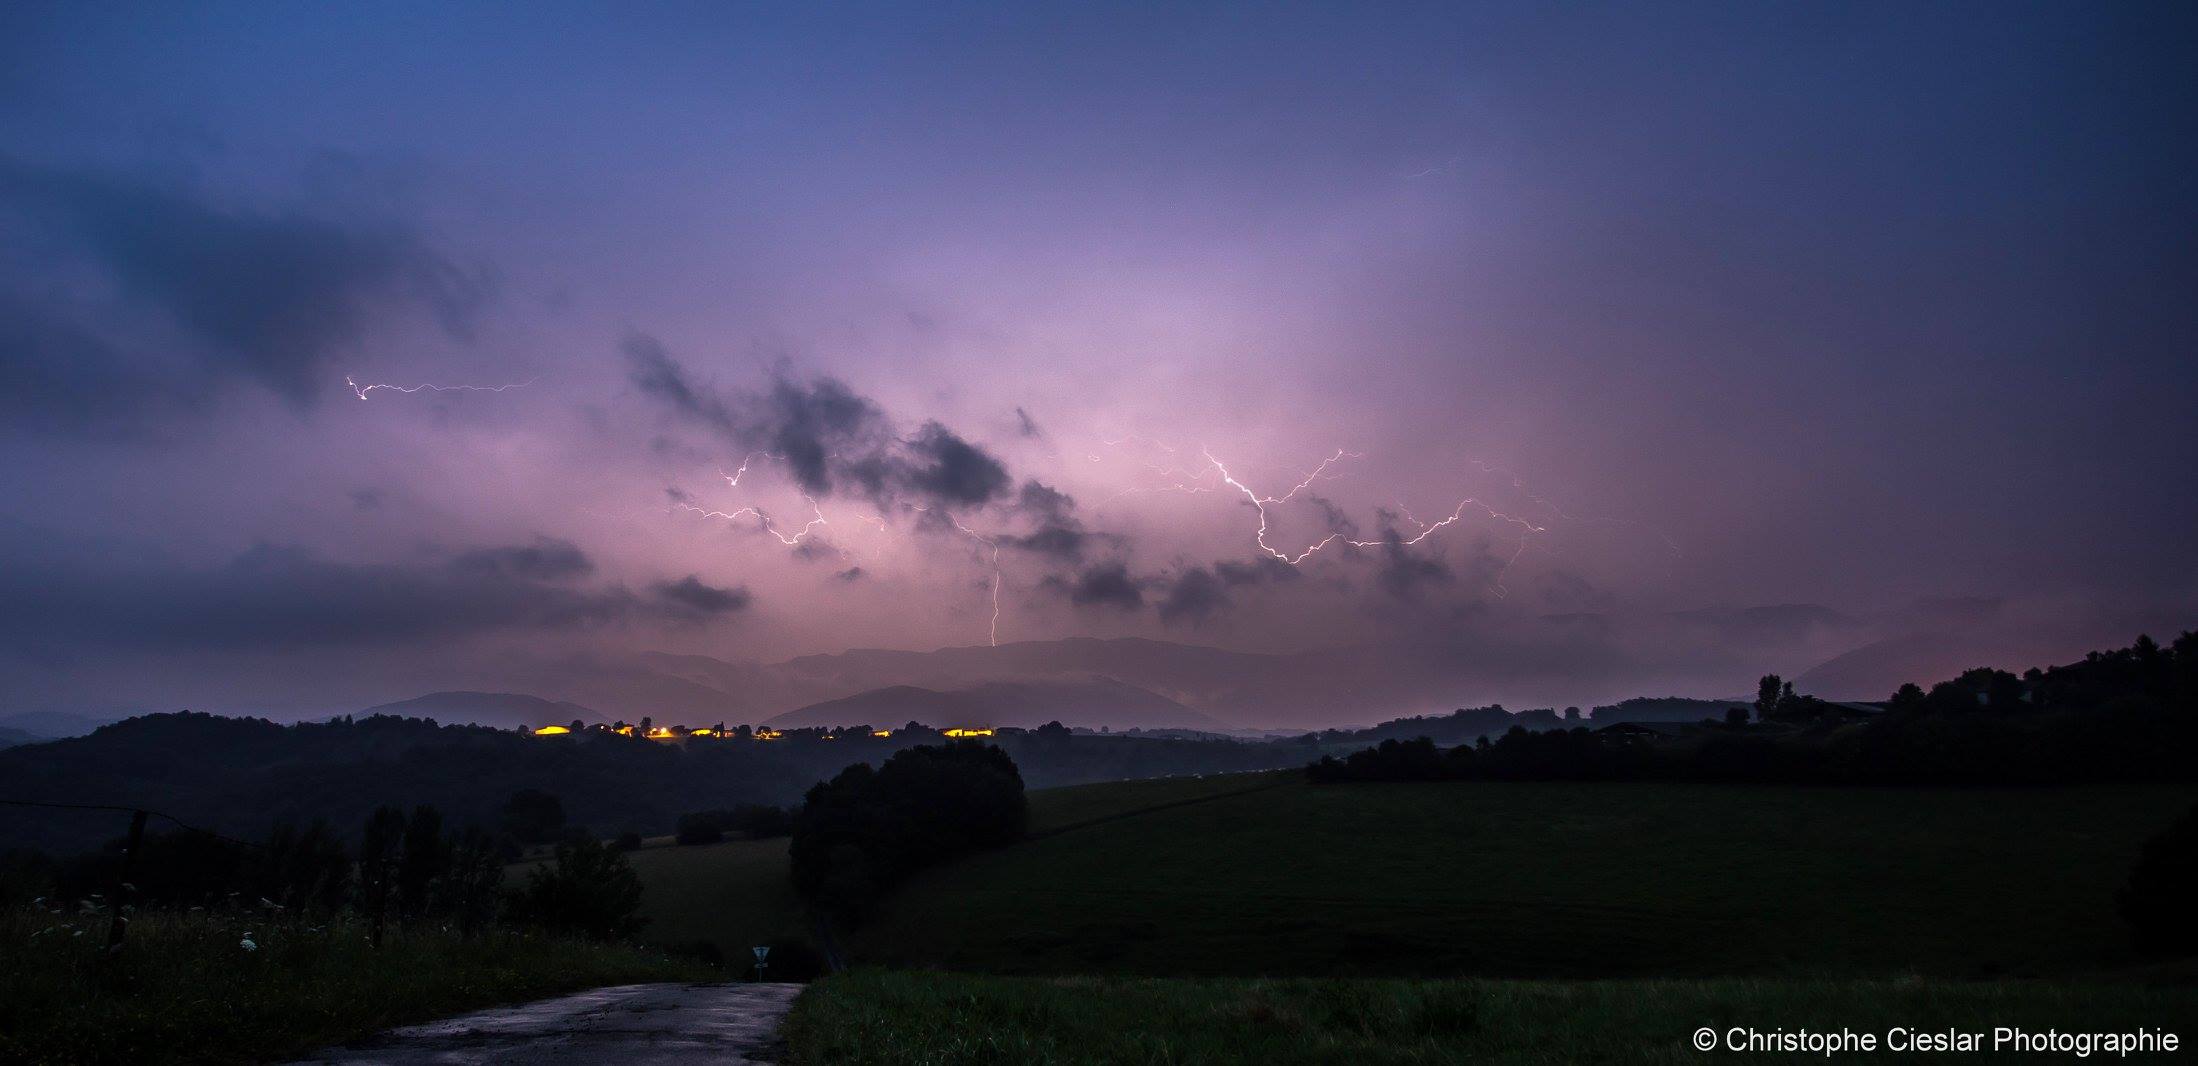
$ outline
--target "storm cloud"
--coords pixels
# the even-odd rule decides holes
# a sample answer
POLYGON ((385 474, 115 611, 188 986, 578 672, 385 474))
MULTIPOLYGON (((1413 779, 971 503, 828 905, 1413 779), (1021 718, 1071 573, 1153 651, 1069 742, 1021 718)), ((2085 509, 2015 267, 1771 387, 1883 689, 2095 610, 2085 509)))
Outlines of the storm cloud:
POLYGON ((926 509, 964 510, 983 507, 1007 497, 1012 480, 1004 462, 936 420, 926 420, 911 437, 898 437, 882 408, 835 378, 824 376, 803 382, 779 375, 760 393, 723 392, 699 380, 655 338, 635 332, 622 343, 631 384, 682 420, 701 426, 754 461, 759 456, 783 464, 791 479, 806 493, 821 497, 837 493, 859 495, 883 507, 904 504, 926 509))
POLYGON ((51 643, 175 650, 239 650, 345 646, 393 646, 503 632, 569 629, 632 621, 685 621, 737 612, 751 602, 745 590, 714 588, 692 577, 656 585, 645 598, 619 587, 581 588, 556 580, 578 575, 586 558, 569 545, 540 541, 529 545, 472 549, 443 561, 412 564, 354 563, 324 559, 301 547, 262 544, 215 568, 97 569, 65 566, 11 570, 0 582, 0 598, 10 605, 0 625, 9 640, 33 646, 51 643))
POLYGON ((1081 607, 1103 607, 1126 611, 1138 610, 1146 604, 1142 583, 1131 575, 1125 562, 1109 561, 1093 565, 1069 578, 1048 579, 1052 587, 1064 592, 1071 603, 1081 607))
MULTIPOLYGON (((63 266, 80 259, 136 305, 158 311, 184 340, 191 371, 256 382, 297 406, 311 405, 335 378, 330 356, 363 336, 376 315, 405 308, 424 309, 450 338, 466 339, 488 289, 480 274, 462 269, 416 236, 392 225, 338 220, 299 212, 234 210, 157 183, 106 174, 42 167, 0 157, 0 223, 17 239, 49 250, 63 266)), ((85 342, 89 332, 20 321, 33 278, 0 277, 17 295, 0 302, 0 378, 38 378, 63 404, 94 390, 117 406, 131 398, 105 389, 123 373, 116 355, 123 347, 168 345, 160 336, 111 337, 103 348, 85 342)), ((130 371, 141 375, 150 368, 146 361, 121 352, 130 371)))

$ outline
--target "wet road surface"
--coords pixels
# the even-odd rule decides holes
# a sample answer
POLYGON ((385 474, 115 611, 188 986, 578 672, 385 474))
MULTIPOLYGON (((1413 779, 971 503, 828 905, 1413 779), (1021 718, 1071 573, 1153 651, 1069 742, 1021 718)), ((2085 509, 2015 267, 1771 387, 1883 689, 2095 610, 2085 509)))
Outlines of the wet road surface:
POLYGON ((494 1009, 387 1032, 354 1045, 324 1050, 294 1066, 474 1066, 478 1064, 538 1064, 545 1066, 603 1063, 640 1065, 701 1063, 731 1064, 776 1062, 781 1054, 778 1026, 803 986, 789 983, 645 984, 600 988, 568 996, 494 1009))

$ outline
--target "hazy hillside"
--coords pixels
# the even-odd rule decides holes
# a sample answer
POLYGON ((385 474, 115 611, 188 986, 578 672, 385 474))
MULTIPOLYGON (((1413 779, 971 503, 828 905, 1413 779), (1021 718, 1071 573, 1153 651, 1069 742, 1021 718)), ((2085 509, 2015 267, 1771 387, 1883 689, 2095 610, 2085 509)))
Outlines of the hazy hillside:
MULTIPOLYGON (((897 730, 888 739, 793 733, 778 741, 659 741, 601 733, 537 738, 506 729, 426 722, 419 717, 376 716, 286 725, 261 720, 186 713, 145 716, 104 727, 89 736, 0 750, 0 776, 12 795, 59 803, 146 806, 210 829, 246 838, 263 837, 276 822, 329 818, 342 832, 353 832, 379 804, 433 804, 455 825, 497 825, 499 807, 518 789, 538 789, 560 796, 569 819, 607 836, 628 828, 650 834, 670 832, 679 814, 754 802, 795 804, 810 786, 855 762, 878 763, 902 748, 941 740, 936 733, 897 730)), ((997 737, 1031 787, 1301 766, 1319 753, 1295 743, 1016 733, 997 737)), ((0 849, 23 844, 65 854, 92 847, 118 832, 114 812, 0 807, 0 849)))
POLYGON ((1609 705, 1595 707, 1590 714, 1590 725, 1600 726, 1623 722, 1699 722, 1705 719, 1722 720, 1729 708, 1750 706, 1741 700, 1710 700, 1679 697, 1638 697, 1609 705))
MULTIPOLYGON (((1207 717, 1206 726, 1310 728, 1361 725, 1466 705, 1559 706, 1613 700, 1643 691, 1744 693, 1763 672, 1795 671, 1849 651, 1873 636, 1870 626, 1822 607, 1806 604, 1638 616, 1546 616, 1504 632, 1429 637, 1421 642, 1341 646, 1284 654, 1256 653, 1145 638, 1076 638, 919 650, 859 649, 761 663, 699 654, 642 653, 539 662, 466 682, 466 687, 531 693, 581 704, 614 718, 685 722, 763 722, 823 703, 904 687, 951 694, 992 684, 1108 678, 1207 717), (1706 662, 1657 635, 1677 630, 1721 650, 1706 662)), ((1885 698, 1876 684, 1852 684, 1829 694, 1837 698, 1885 698)), ((891 708, 857 714, 848 717, 884 720, 891 708)), ((1037 719, 1085 713, 1078 707, 1037 719)))
POLYGON ((838 699, 823 701, 769 719, 765 724, 783 728, 869 724, 883 728, 893 728, 911 720, 938 728, 983 724, 971 700, 960 695, 904 685, 889 687, 838 699))
POLYGON ((431 719, 442 724, 472 724, 497 728, 536 727, 579 720, 588 723, 609 723, 612 719, 584 706, 517 693, 450 691, 432 693, 408 700, 370 707, 358 712, 358 716, 385 715, 431 719))
POLYGON ((24 744, 41 742, 50 738, 12 728, 0 727, 0 748, 12 747, 24 744))
POLYGON ((54 711, 35 711, 0 715, 0 727, 42 738, 65 738, 87 734, 101 726, 121 720, 111 716, 80 715, 54 711))
POLYGON ((946 693, 913 686, 895 686, 810 705, 769 720, 778 727, 843 725, 865 723, 888 728, 912 721, 938 728, 957 726, 1004 726, 1033 727, 1055 720, 1074 727, 1124 729, 1186 728, 1216 730, 1226 728, 1225 723, 1151 691, 1106 677, 1077 680, 1035 680, 991 682, 946 693))

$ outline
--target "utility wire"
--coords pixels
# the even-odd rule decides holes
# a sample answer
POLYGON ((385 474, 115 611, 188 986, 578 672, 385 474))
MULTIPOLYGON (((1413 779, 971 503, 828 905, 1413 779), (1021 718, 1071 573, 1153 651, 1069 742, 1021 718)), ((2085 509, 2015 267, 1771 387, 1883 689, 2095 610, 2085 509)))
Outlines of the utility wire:
POLYGON ((237 845, 258 850, 266 850, 265 844, 242 840, 196 826, 164 812, 142 807, 123 805, 62 803, 0 798, 0 805, 76 810, 105 811, 132 813, 143 811, 150 816, 160 818, 185 830, 237 845))

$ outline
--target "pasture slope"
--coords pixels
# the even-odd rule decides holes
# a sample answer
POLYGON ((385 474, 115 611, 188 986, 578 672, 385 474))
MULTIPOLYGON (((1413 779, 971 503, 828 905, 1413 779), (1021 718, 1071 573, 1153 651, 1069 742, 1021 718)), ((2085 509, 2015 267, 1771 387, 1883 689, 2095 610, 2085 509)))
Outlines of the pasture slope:
MULTIPOLYGON (((2133 961, 2112 903, 2141 843, 2193 802, 2190 787, 1973 788, 1840 788, 1634 783, 1469 783, 1313 785, 1294 775, 1244 775, 1273 786, 1048 832, 1042 817, 1031 840, 927 873, 887 900, 879 916, 847 936, 850 954, 866 963, 1014 974, 1612 977, 2065 975, 2121 967, 2133 961)), ((1156 782, 1034 793, 1034 809, 1141 807, 1176 784, 1156 782)))
MULTIPOLYGON (((1031 833, 1024 842, 920 875, 868 922, 839 934, 857 969, 810 986, 787 1027, 793 1062, 1706 1062, 1687 1043, 1698 1026, 1985 1032, 1998 1025, 2097 1032, 2163 1028, 2198 1038, 2198 971, 2135 958, 2111 903, 2142 841, 2198 798, 2192 788, 1894 789, 1566 783, 1314 785, 1288 772, 1100 784, 1031 792, 1031 833)), ((634 857, 649 890, 653 937, 671 942, 711 939, 729 949, 800 921, 785 878, 783 841, 644 850, 634 857)), ((1871 1061, 1947 1061, 1946 1053, 1911 1053, 1871 1061)))

